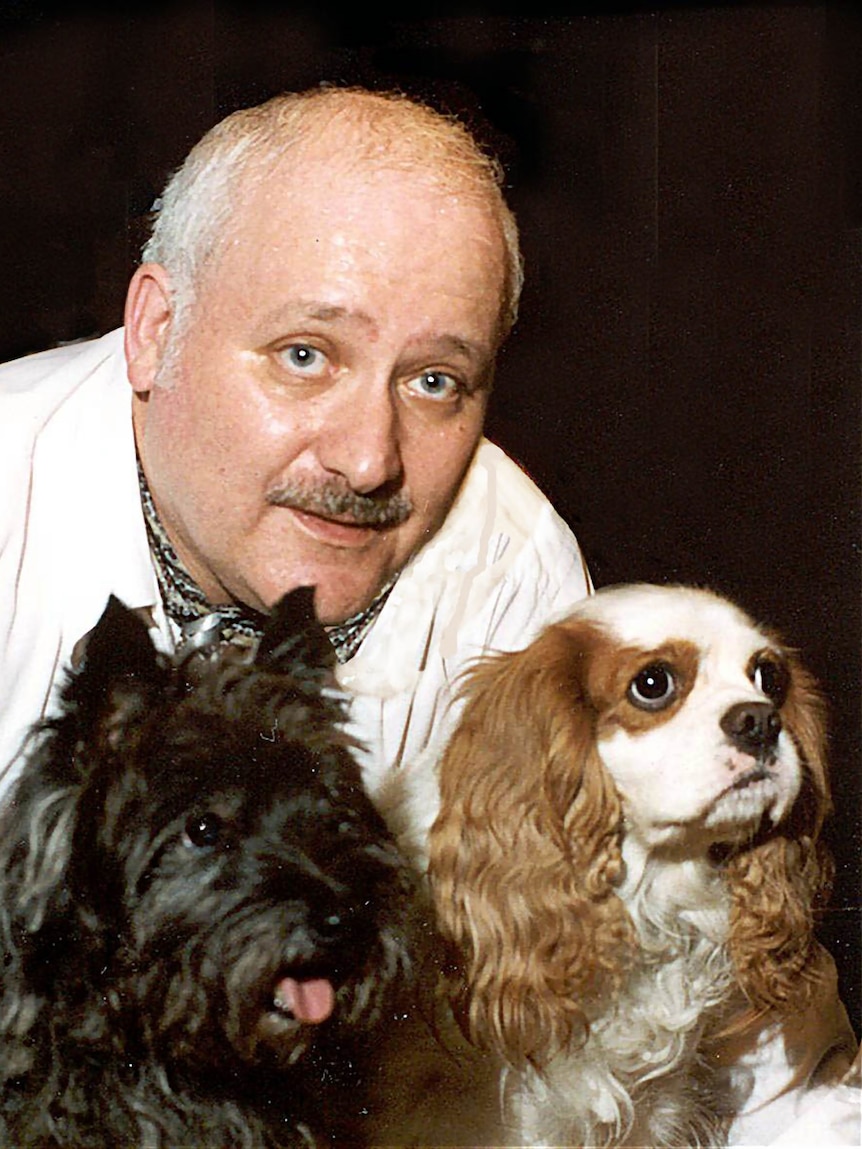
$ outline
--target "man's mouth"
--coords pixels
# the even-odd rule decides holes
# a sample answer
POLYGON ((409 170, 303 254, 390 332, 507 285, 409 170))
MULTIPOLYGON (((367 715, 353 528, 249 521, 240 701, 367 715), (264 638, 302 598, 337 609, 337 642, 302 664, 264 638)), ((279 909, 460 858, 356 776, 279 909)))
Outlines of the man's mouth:
POLYGON ((358 523, 351 519, 325 516, 305 511, 280 502, 278 505, 289 511, 300 528, 315 539, 335 546, 358 547, 364 546, 378 536, 384 528, 358 523))

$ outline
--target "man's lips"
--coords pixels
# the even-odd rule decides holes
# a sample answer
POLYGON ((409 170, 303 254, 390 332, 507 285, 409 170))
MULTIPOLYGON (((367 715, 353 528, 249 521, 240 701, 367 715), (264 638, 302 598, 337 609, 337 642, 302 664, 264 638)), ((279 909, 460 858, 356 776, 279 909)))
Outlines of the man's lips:
POLYGON ((301 510, 294 507, 287 506, 283 508, 290 512, 301 529, 316 539, 330 544, 348 547, 362 547, 381 533, 384 528, 358 523, 345 519, 336 519, 301 510))

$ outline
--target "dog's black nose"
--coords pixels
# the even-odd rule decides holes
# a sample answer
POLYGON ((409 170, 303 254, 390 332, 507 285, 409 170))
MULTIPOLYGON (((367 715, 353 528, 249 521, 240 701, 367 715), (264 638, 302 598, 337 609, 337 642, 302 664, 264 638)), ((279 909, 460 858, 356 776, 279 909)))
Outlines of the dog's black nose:
POLYGON ((349 910, 332 907, 323 908, 319 907, 311 914, 311 923, 320 942, 324 944, 336 944, 347 940, 353 927, 352 915, 349 910))
POLYGON ((720 723, 721 728, 735 747, 746 753, 757 755, 773 750, 776 745, 782 726, 780 715, 772 704, 757 702, 747 702, 734 705, 725 713, 720 723))
POLYGON ((335 891, 328 885, 309 884, 306 888, 306 895, 301 912, 305 929, 316 948, 322 953, 350 949, 357 945, 365 932, 370 929, 375 911, 368 901, 355 900, 335 891))

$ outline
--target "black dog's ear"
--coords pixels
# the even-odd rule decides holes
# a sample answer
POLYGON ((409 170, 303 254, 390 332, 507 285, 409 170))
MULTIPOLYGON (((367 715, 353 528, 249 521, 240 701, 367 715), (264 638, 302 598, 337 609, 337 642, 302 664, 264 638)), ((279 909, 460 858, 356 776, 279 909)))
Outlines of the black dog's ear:
POLYGON ((117 719, 141 707, 153 692, 164 685, 169 675, 164 661, 154 646, 145 623, 138 614, 111 595, 97 624, 87 635, 83 645, 83 660, 69 682, 65 694, 66 704, 84 724, 95 724, 104 713, 115 711, 117 719), (137 705, 119 705, 121 697, 136 701, 137 705))
POLYGON ((145 682, 159 681, 163 673, 162 666, 146 625, 138 613, 125 606, 116 596, 110 595, 100 619, 86 639, 84 658, 84 668, 93 686, 109 686, 116 682, 132 678, 145 682))
POLYGON ((268 618, 254 662, 259 668, 280 672, 295 672, 299 666, 309 670, 333 669, 335 662, 334 650, 323 626, 317 618, 314 608, 314 587, 304 586, 286 593, 275 605, 268 618))

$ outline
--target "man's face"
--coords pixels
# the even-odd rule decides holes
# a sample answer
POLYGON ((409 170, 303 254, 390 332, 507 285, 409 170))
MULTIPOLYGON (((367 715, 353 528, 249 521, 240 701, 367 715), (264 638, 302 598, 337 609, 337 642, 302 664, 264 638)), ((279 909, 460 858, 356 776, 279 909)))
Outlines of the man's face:
POLYGON ((206 269, 167 380, 158 379, 171 329, 165 270, 146 264, 134 277, 127 309, 128 374, 137 393, 135 423, 139 449, 160 517, 183 561, 212 602, 236 599, 264 609, 297 584, 317 585, 316 607, 322 621, 340 621, 364 606, 441 524, 457 492, 481 432, 496 347, 504 267, 501 235, 489 208, 434 186, 421 172, 394 172, 347 164, 306 151, 292 153, 260 188, 246 189, 221 251, 206 269))

